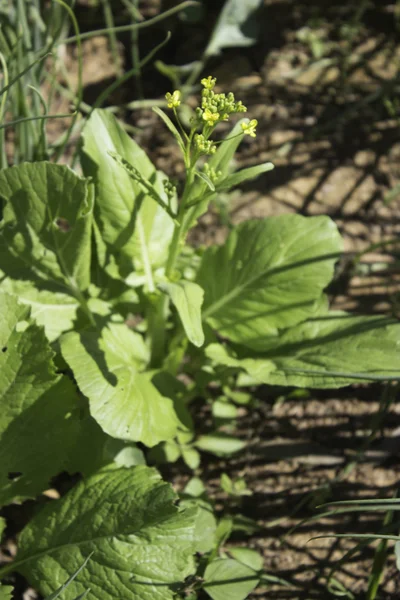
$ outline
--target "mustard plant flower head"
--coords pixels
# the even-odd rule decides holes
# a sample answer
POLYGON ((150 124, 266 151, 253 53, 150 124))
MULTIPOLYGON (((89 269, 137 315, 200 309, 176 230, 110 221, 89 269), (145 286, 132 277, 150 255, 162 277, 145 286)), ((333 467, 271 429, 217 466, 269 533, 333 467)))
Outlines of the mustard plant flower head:
POLYGON ((216 84, 216 79, 210 76, 201 80, 203 87, 200 106, 196 110, 197 121, 198 125, 205 122, 208 127, 213 128, 219 123, 223 121, 228 121, 231 114, 244 112, 248 111, 241 101, 236 101, 233 93, 215 93, 214 88, 216 84))
POLYGON ((165 95, 166 101, 167 99, 167 104, 168 108, 172 109, 173 108, 177 108, 181 103, 181 93, 179 90, 175 90, 172 94, 169 92, 165 95))
POLYGON ((252 119, 249 123, 242 123, 241 126, 244 134, 254 138, 256 137, 256 128, 258 124, 258 122, 256 119, 252 119))

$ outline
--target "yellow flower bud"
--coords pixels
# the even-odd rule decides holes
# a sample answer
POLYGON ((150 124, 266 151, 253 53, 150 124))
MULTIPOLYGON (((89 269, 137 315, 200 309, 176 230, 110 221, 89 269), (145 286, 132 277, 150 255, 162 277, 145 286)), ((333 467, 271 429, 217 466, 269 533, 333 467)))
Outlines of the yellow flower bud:
POLYGON ((213 126, 219 120, 220 116, 218 112, 213 113, 209 108, 206 108, 202 116, 203 120, 205 120, 209 126, 213 126))
POLYGON ((203 85, 205 89, 212 90, 214 87, 216 83, 216 78, 212 78, 211 76, 208 76, 208 78, 204 78, 201 80, 201 84, 203 85))
POLYGON ((256 119, 252 119, 249 123, 242 123, 241 126, 244 134, 250 136, 254 138, 256 137, 256 128, 258 124, 258 122, 256 119))
POLYGON ((167 105, 170 109, 178 107, 181 103, 181 93, 179 90, 175 90, 172 94, 168 92, 165 96, 165 97, 167 101, 167 105))

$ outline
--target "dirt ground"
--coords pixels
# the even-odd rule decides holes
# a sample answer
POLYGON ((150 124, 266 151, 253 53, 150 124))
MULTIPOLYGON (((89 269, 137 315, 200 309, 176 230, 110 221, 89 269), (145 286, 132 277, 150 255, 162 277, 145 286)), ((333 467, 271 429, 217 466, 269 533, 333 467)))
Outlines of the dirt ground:
MULTIPOLYGON (((393 192, 400 183, 400 118, 390 113, 389 103, 395 94, 400 54, 391 2, 378 2, 366 13, 353 41, 353 46, 343 78, 344 43, 337 34, 336 22, 341 23, 344 2, 266 0, 259 43, 251 48, 225 51, 207 67, 224 90, 232 90, 248 107, 248 115, 259 120, 257 139, 243 142, 237 161, 243 167, 271 160, 276 168, 223 200, 226 213, 217 206, 201 220, 193 238, 196 244, 222 242, 231 222, 289 212, 306 215, 329 214, 338 225, 345 239, 345 254, 331 290, 332 302, 339 309, 399 314, 400 268, 395 249, 372 248, 356 264, 354 257, 384 240, 400 239, 400 192, 393 192), (323 59, 315 60, 309 48, 298 40, 297 31, 318 14, 323 17, 321 36, 337 46, 323 59)), ((303 397, 264 388, 257 390, 257 408, 244 409, 237 435, 249 441, 246 451, 233 460, 206 459, 201 474, 220 509, 228 502, 219 490, 219 475, 226 470, 232 477, 243 476, 253 494, 241 501, 240 513, 257 520, 261 528, 249 538, 237 537, 233 543, 245 543, 263 553, 266 572, 286 580, 290 586, 274 585, 257 589, 250 598, 320 600, 336 597, 327 587, 327 573, 355 542, 329 538, 310 541, 312 537, 334 533, 373 533, 381 531, 383 516, 329 517, 298 524, 316 513, 315 507, 325 501, 364 498, 388 498, 397 492, 400 474, 400 409, 394 397, 371 443, 367 443, 383 398, 384 387, 357 385, 342 391, 313 393, 303 397)), ((172 139, 149 108, 125 113, 127 123, 136 128, 135 139, 146 147, 157 166, 172 176, 181 177, 183 168, 172 139)), ((105 38, 96 38, 84 44, 85 98, 87 102, 116 75, 105 38)), ((373 545, 348 558, 344 567, 338 564, 335 576, 350 593, 343 597, 364 599, 373 558, 373 545)), ((195 54, 207 35, 198 28, 187 33, 173 31, 177 38, 164 61, 183 62, 173 53, 189 47, 188 54, 195 54)), ((400 576, 391 553, 379 596, 380 600, 400 599, 400 576)), ((171 84, 150 67, 142 73, 147 97, 161 97, 171 84)), ((128 102, 132 88, 126 87, 118 92, 113 102, 128 102)), ((149 15, 158 13, 159 2, 146 2, 149 15)), ((74 53, 65 56, 74 80, 74 53)), ((49 123, 49 133, 56 138, 61 124, 49 123)), ((181 488, 186 477, 177 474, 176 486, 181 488)))

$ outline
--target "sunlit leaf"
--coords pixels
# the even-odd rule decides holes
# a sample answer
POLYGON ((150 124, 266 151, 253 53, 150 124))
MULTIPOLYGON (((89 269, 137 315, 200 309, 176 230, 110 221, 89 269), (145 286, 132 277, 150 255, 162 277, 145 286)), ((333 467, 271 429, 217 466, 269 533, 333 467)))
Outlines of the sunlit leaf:
POLYGON ((322 293, 332 278, 334 267, 342 246, 341 239, 335 224, 328 217, 322 216, 308 218, 289 214, 269 218, 262 221, 247 221, 238 226, 229 236, 224 245, 209 248, 204 255, 197 281, 205 291, 203 317, 220 335, 253 348, 258 348, 267 336, 276 336, 279 330, 289 327, 317 314, 327 306, 322 293))
POLYGON ((2 316, 0 327, 0 504, 5 504, 16 498, 20 499, 35 496, 49 485, 50 478, 65 467, 68 453, 75 442, 78 430, 78 423, 75 413, 77 406, 77 399, 73 384, 64 376, 57 375, 52 360, 54 354, 49 346, 42 329, 29 321, 29 307, 18 305, 14 297, 0 293, 0 312, 2 316))
POLYGON ((120 599, 133 600, 172 600, 174 596, 174 587, 194 571, 193 555, 195 546, 196 509, 182 510, 176 506, 177 496, 170 486, 162 481, 156 470, 143 466, 125 468, 101 472, 78 484, 62 500, 47 505, 29 524, 23 531, 19 539, 19 551, 14 566, 44 595, 53 593, 79 568, 87 557, 91 555, 89 562, 63 592, 63 600, 72 600, 89 588, 91 597, 100 600, 120 599))
POLYGON ((63 356, 71 368, 80 389, 89 401, 91 415, 108 435, 127 441, 139 441, 149 446, 153 446, 164 440, 173 438, 176 433, 179 422, 173 406, 172 400, 161 395, 146 375, 141 372, 148 359, 147 349, 140 335, 130 330, 123 324, 109 324, 100 335, 95 332, 71 332, 61 337, 61 348, 63 356))

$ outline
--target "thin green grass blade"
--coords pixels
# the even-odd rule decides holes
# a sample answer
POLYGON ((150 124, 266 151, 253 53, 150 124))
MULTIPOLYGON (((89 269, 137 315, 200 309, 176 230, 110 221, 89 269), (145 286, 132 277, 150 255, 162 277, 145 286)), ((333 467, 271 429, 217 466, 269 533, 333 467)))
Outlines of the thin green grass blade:
POLYGON ((78 68, 78 82, 77 103, 75 112, 72 117, 72 120, 69 126, 64 142, 57 150, 54 157, 56 162, 61 157, 70 138, 79 112, 83 96, 83 71, 82 48, 81 37, 78 23, 74 13, 70 7, 62 0, 54 0, 66 10, 70 18, 76 34, 78 68))
POLYGON ((31 63, 25 68, 18 73, 14 78, 12 78, 10 82, 0 90, 0 97, 6 92, 19 80, 36 65, 47 58, 47 57, 51 55, 50 53, 45 53, 47 54, 43 55, 31 63))
MULTIPOLYGON (((137 29, 141 29, 149 27, 174 15, 182 11, 191 6, 195 6, 199 3, 193 0, 192 0, 185 0, 184 2, 146 21, 138 23, 114 27, 113 30, 116 33, 121 33, 137 29)), ((107 35, 111 32, 109 28, 104 28, 82 33, 79 37, 81 41, 100 35, 107 35)), ((76 35, 62 40, 57 43, 61 44, 68 44, 77 42, 77 37, 76 35)), ((54 0, 59 1, 61 0, 54 0)))
MULTIPOLYGON (((84 568, 90 559, 94 552, 91 552, 88 557, 87 557, 79 568, 70 576, 64 584, 49 596, 45 600, 56 600, 60 595, 71 583, 79 574, 84 568)), ((76 600, 82 599, 90 591, 86 589, 86 591, 75 599, 76 600)))
POLYGON ((61 118, 74 117, 76 113, 65 113, 46 115, 42 115, 30 117, 23 117, 0 125, 0 130, 6 129, 6 128, 28 122, 35 121, 46 120, 50 119, 61 118))

